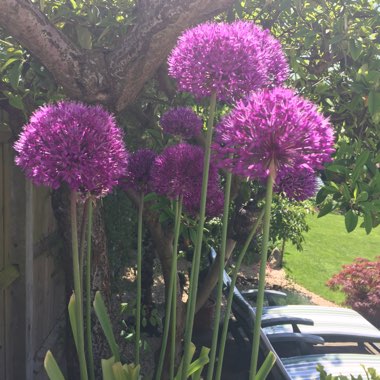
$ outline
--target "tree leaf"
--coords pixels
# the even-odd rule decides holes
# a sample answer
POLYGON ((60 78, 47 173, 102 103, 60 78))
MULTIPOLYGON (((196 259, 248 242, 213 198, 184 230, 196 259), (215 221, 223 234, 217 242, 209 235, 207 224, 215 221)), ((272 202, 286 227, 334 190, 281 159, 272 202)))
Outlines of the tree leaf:
POLYGON ((358 59, 362 52, 362 45, 359 41, 355 40, 350 40, 349 43, 349 51, 351 56, 355 61, 358 59))
POLYGON ((90 31, 86 28, 80 25, 76 25, 75 27, 77 36, 77 40, 80 46, 81 47, 88 50, 92 48, 92 35, 90 31))
POLYGON ((364 212, 364 227, 365 229, 367 234, 369 234, 371 231, 373 227, 373 225, 372 214, 369 212, 364 212))
POLYGON ((358 221, 358 216, 353 210, 349 210, 345 215, 345 224, 347 232, 351 232, 356 228, 358 221))
POLYGON ((369 95, 368 96, 368 108, 369 112, 371 115, 374 122, 376 123, 380 122, 380 92, 370 91, 369 95))
POLYGON ((319 212, 318 217, 319 218, 329 213, 333 210, 333 203, 330 201, 329 201, 321 208, 319 212))
POLYGON ((316 202, 317 204, 321 204, 326 198, 328 195, 328 194, 324 188, 321 188, 318 192, 316 196, 316 202))
POLYGON ((21 59, 18 57, 14 57, 9 59, 8 59, 6 63, 0 68, 0 73, 2 73, 8 66, 21 59))
POLYGON ((363 202, 367 201, 369 196, 367 192, 365 191, 363 191, 357 196, 356 201, 357 202, 363 202))
MULTIPOLYGON (((366 151, 362 152, 356 161, 354 170, 353 171, 351 179, 352 179, 352 183, 355 183, 358 179, 363 170, 363 168, 365 164, 369 157, 370 153, 367 149, 366 151)), ((354 198, 356 199, 356 195, 354 198)))

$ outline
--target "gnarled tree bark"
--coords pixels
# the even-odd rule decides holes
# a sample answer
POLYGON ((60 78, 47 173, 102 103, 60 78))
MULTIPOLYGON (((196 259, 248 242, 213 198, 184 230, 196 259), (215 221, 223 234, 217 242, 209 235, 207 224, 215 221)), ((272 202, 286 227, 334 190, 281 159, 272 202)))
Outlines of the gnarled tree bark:
POLYGON ((226 10, 233 4, 234 0, 170 0, 164 1, 140 0, 137 4, 135 25, 114 50, 108 51, 97 49, 91 50, 81 49, 68 39, 63 32, 55 27, 36 5, 27 0, 0 0, 0 26, 17 39, 23 47, 30 51, 50 71, 57 82, 69 97, 91 103, 95 102, 102 103, 119 112, 133 102, 145 84, 154 74, 165 59, 183 30, 208 19, 226 10))

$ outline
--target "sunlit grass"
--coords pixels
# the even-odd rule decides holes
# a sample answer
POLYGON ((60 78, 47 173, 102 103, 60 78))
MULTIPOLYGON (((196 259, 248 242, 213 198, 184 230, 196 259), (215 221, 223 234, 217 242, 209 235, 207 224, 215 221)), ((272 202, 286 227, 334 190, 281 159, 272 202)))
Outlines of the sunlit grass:
POLYGON ((366 235, 365 230, 359 227, 354 231, 350 233, 345 232, 344 217, 339 215, 328 215, 318 219, 316 215, 312 215, 307 218, 310 230, 305 236, 304 250, 299 252, 290 244, 286 246, 285 250, 284 265, 286 272, 294 281, 309 290, 327 299, 336 303, 343 303, 344 299, 344 295, 340 292, 330 290, 325 284, 333 275, 341 270, 342 265, 352 263, 355 258, 360 257, 367 258, 371 260, 380 255, 380 227, 373 229, 370 235, 366 235))

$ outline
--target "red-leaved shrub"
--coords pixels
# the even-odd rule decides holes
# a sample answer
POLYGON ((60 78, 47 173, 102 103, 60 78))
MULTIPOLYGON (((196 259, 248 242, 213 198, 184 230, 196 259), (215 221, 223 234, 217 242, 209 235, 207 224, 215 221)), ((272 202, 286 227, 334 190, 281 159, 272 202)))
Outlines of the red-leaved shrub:
POLYGON ((356 258, 353 264, 343 265, 343 270, 337 274, 334 275, 327 283, 328 286, 334 289, 340 289, 345 293, 346 297, 345 303, 361 314, 378 327, 380 327, 380 256, 378 256, 374 262, 363 258, 356 258))

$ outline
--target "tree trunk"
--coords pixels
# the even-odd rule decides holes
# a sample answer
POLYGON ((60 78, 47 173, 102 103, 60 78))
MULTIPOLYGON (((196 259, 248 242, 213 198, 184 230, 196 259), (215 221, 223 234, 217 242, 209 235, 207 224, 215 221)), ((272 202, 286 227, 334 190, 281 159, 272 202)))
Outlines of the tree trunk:
MULTIPOLYGON (((105 302, 109 307, 108 309, 112 314, 110 298, 110 293, 109 270, 106 246, 105 228, 102 215, 102 210, 99 203, 94 209, 93 218, 92 249, 92 255, 91 276, 92 282, 91 286, 92 298, 97 290, 101 292, 105 302)), ((62 254, 66 275, 66 292, 67 304, 72 294, 73 290, 72 261, 71 256, 70 213, 70 194, 69 189, 62 187, 58 190, 53 192, 52 197, 52 204, 58 226, 59 232, 62 238, 63 247, 62 254)), ((93 339, 94 361, 97 374, 100 376, 100 368, 101 358, 108 358, 110 355, 110 351, 99 324, 93 317, 93 339)), ((69 319, 67 318, 67 365, 69 378, 78 378, 78 363, 75 346, 74 347, 69 319)), ((81 220, 83 212, 83 205, 78 205, 78 220, 81 220)), ((78 231, 79 237, 81 231, 78 231)))

